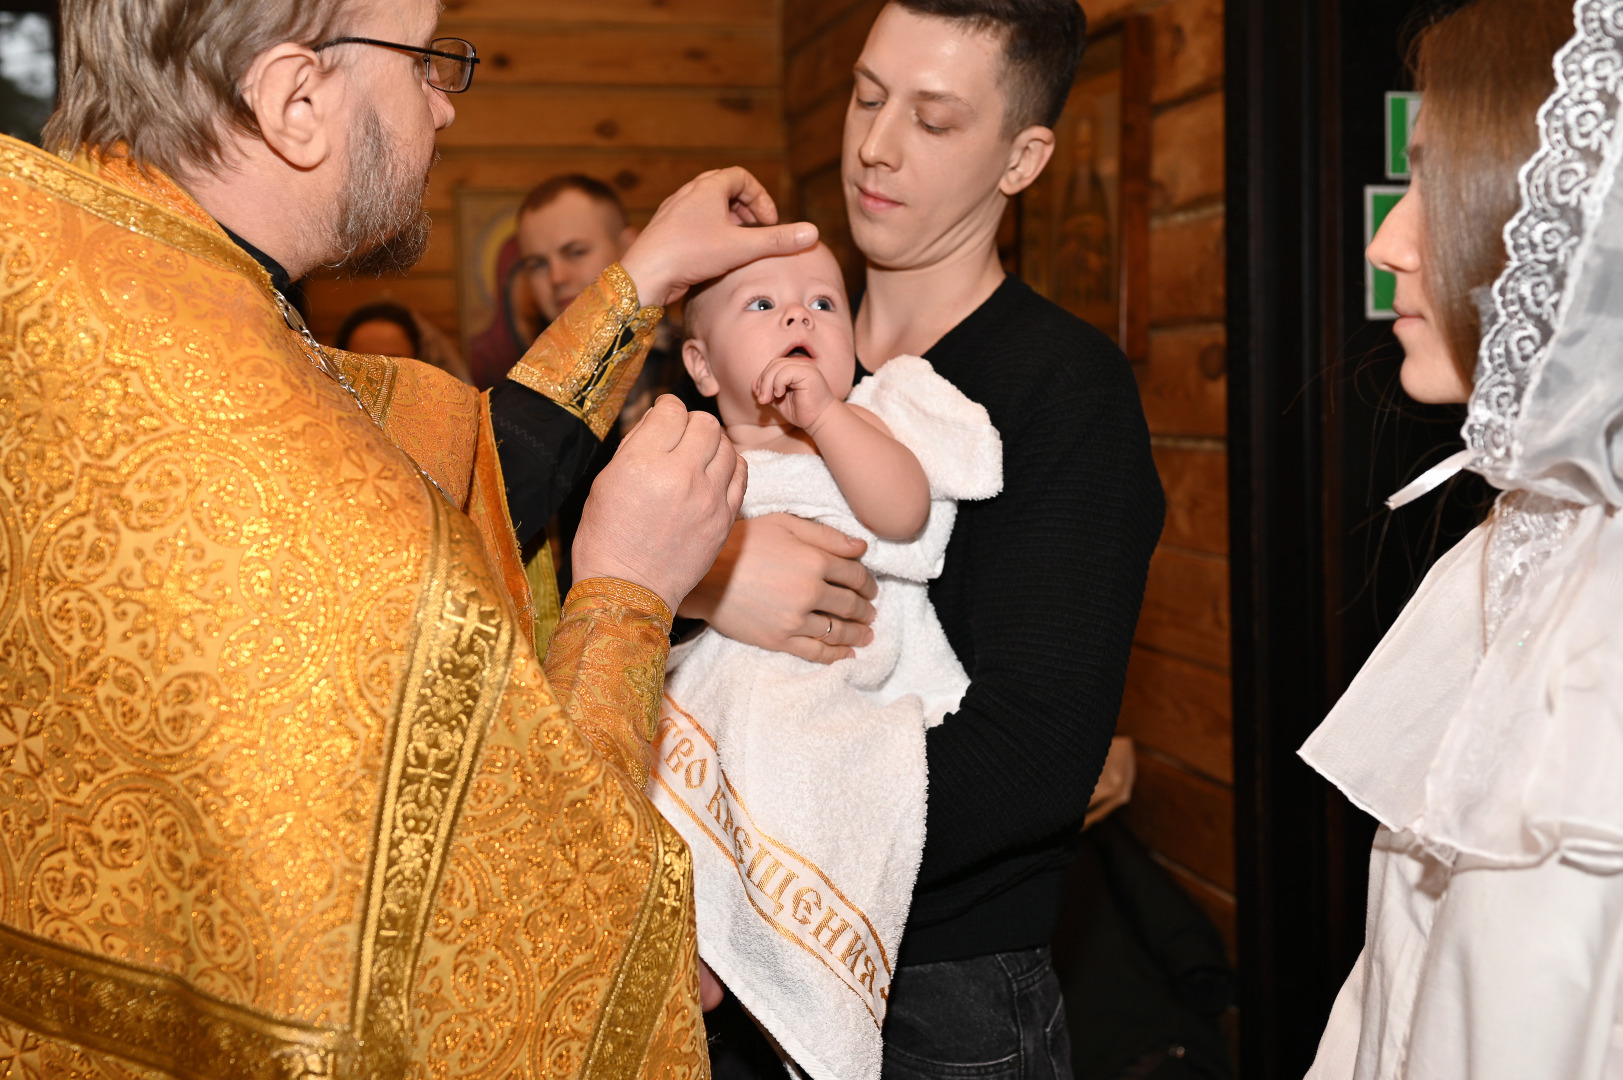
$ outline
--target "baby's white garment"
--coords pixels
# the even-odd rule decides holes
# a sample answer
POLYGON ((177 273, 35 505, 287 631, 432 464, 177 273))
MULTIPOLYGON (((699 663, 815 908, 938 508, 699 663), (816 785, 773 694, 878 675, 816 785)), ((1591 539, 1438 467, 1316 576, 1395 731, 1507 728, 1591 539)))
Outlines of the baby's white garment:
POLYGON ((879 540, 855 519, 821 457, 751 451, 743 517, 786 511, 869 541, 865 564, 879 581, 873 642, 852 658, 827 666, 733 641, 710 629, 672 652, 649 792, 693 849, 700 955, 813 1080, 878 1080, 888 985, 923 848, 926 789, 925 730, 955 709, 969 684, 929 602, 925 582, 940 574, 959 499, 987 499, 1002 490, 1001 441, 984 408, 970 401, 919 357, 893 359, 853 389, 848 401, 873 411, 920 460, 932 489, 930 519, 918 537, 904 543, 879 540))

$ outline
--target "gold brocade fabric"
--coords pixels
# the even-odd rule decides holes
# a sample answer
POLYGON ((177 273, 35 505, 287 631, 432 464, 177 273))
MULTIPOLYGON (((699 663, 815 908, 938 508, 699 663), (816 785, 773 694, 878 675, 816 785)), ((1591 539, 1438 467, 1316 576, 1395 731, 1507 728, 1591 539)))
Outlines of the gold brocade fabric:
POLYGON ((382 427, 310 362, 282 319, 262 272, 178 188, 115 157, 72 164, 0 137, 0 1057, 10 1076, 183 1078, 705 1076, 688 851, 643 798, 633 756, 645 733, 648 680, 664 667, 666 611, 635 590, 571 603, 548 664, 573 680, 556 693, 529 648, 530 626, 502 549, 499 473, 484 460, 494 447, 415 434, 425 473, 390 438, 411 443, 410 392, 445 412, 434 385, 396 387, 382 427), (467 514, 439 490, 460 473, 467 514))
POLYGON ((596 282, 574 300, 511 371, 507 377, 542 394, 585 422, 600 440, 607 435, 638 376, 654 340, 654 333, 665 313, 662 307, 640 308, 635 283, 617 262, 606 269, 596 282))
POLYGON ((561 617, 561 602, 558 595, 557 573, 551 553, 551 543, 542 543, 534 557, 525 564, 525 571, 533 600, 535 612, 533 637, 537 655, 544 663, 551 637, 561 617))
POLYGON ((478 391, 438 368, 410 359, 367 355, 327 349, 328 356, 346 373, 370 414, 397 446, 406 451, 458 506, 465 506, 472 486, 482 398, 478 391))
POLYGON ((577 583, 571 590, 552 638, 545 668, 555 694, 608 757, 636 781, 639 790, 646 789, 652 748, 660 715, 672 614, 662 600, 647 590, 616 579, 596 578, 577 583), (626 668, 623 659, 631 654, 647 657, 639 668, 626 668), (623 677, 611 680, 603 677, 611 671, 623 672, 623 677))

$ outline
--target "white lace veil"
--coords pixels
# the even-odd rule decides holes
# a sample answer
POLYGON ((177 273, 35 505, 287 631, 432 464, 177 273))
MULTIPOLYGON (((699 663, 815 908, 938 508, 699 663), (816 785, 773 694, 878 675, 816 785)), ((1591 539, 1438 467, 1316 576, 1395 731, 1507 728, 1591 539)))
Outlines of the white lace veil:
POLYGON ((1494 319, 1487 321, 1464 435, 1474 469, 1505 490, 1523 489, 1577 504, 1623 505, 1623 479, 1616 447, 1623 424, 1623 190, 1616 183, 1623 141, 1619 136, 1619 113, 1623 100, 1623 1, 1581 0, 1575 6, 1577 36, 1556 56, 1557 90, 1540 110, 1541 149, 1520 173, 1523 207, 1505 228, 1510 263, 1493 288, 1494 319))
POLYGON ((1470 467, 1504 490, 1491 520, 1441 560, 1337 706, 1301 750, 1304 758, 1386 826, 1450 862, 1499 866, 1531 865, 1555 854, 1588 870, 1623 872, 1623 564, 1623 374, 1623 185, 1616 183, 1623 148, 1623 0, 1577 0, 1574 38, 1556 57, 1557 89, 1539 112, 1540 150, 1521 172, 1522 208, 1505 229, 1510 264, 1495 285, 1465 431, 1470 467))

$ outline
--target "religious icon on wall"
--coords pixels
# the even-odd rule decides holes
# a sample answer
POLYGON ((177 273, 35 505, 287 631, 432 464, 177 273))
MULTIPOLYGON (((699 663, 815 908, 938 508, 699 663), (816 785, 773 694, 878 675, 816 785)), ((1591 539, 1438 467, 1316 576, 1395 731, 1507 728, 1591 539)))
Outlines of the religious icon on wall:
POLYGON ((1130 325, 1140 313, 1129 307, 1142 304, 1143 296, 1128 295, 1138 262, 1147 258, 1147 207, 1134 204, 1146 191, 1148 178, 1135 185, 1126 174, 1139 158, 1147 165, 1147 152, 1134 157, 1127 143, 1141 135, 1123 121, 1137 86, 1147 83, 1146 72, 1124 72, 1125 42, 1141 28, 1132 25, 1100 37, 1089 48, 1056 131, 1056 146, 1050 166, 1021 199, 1019 263, 1022 275, 1038 291, 1111 336, 1127 350, 1130 325), (1134 230, 1135 224, 1144 227, 1142 242, 1134 230))
POLYGON ((1119 146, 1121 102, 1120 35, 1113 35, 1091 45, 1057 129, 1054 157, 1044 175, 1027 192, 1024 199, 1022 268, 1033 288, 1114 337, 1118 324, 1119 280, 1117 265, 1120 231, 1119 146))
POLYGON ((461 189, 456 192, 458 300, 462 345, 475 385, 485 389, 498 384, 523 355, 545 326, 521 267, 517 239, 517 211, 526 191, 461 189))
POLYGON ((55 28, 51 14, 42 10, 0 10, 0 132, 38 145, 41 130, 54 108, 57 88, 55 28))

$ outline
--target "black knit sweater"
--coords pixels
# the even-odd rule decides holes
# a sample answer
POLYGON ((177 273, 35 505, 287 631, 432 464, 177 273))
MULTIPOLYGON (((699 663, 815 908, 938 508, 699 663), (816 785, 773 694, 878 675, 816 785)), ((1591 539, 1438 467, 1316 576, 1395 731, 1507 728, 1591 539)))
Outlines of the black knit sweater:
POLYGON ((1148 563, 1164 522, 1164 502, 1136 384, 1126 357, 1104 335, 1011 278, 926 354, 936 370, 988 411, 1003 440, 1005 490, 991 501, 962 503, 941 574, 929 587, 930 599, 972 683, 958 711, 928 733, 929 790, 926 844, 900 960, 912 964, 1043 946, 1053 936, 1063 877, 1116 726, 1129 652, 1144 592, 1148 563))

